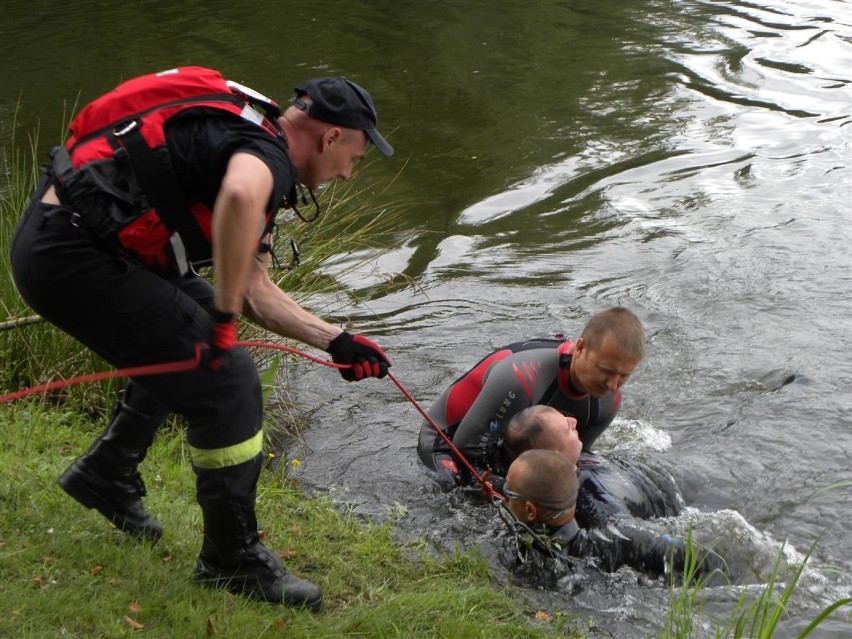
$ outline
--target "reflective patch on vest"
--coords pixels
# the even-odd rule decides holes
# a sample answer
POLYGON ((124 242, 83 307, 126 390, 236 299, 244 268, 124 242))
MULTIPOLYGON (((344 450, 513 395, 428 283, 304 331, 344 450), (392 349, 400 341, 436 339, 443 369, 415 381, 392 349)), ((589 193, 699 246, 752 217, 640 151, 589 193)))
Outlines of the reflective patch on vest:
POLYGON ((178 232, 174 232, 169 239, 169 244, 166 249, 170 264, 170 271, 182 276, 186 275, 192 270, 192 266, 188 258, 185 246, 178 232))
POLYGON ((262 451, 263 439, 263 433, 261 429, 256 435, 245 441, 228 447, 215 449, 202 449, 189 446, 191 462, 196 468, 211 469, 218 469, 238 465, 254 458, 262 451))
POLYGON ((250 105, 247 104, 243 109, 240 115, 243 118, 257 125, 261 125, 264 119, 264 116, 250 105))

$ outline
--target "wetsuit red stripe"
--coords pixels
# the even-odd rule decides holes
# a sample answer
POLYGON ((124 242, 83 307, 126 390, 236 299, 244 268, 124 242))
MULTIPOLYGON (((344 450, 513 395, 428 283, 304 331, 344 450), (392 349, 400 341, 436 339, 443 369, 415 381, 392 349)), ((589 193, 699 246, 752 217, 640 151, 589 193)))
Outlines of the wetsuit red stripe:
POLYGON ((523 373, 518 367, 517 365, 513 364, 513 369, 516 375, 524 389, 527 396, 531 401, 533 397, 533 391, 529 383, 523 373))
POLYGON ((507 350, 502 350, 494 353, 482 361, 463 378, 453 385, 447 398, 445 423, 449 425, 456 424, 465 416, 482 389, 486 373, 493 364, 511 355, 513 351, 507 350))

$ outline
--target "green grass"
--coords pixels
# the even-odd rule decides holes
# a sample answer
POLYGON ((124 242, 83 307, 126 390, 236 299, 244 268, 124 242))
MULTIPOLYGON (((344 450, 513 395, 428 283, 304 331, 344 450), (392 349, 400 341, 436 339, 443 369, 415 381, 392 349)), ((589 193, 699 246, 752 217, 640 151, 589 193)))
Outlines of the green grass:
POLYGON ((150 491, 146 504, 166 528, 165 536, 158 545, 130 541, 94 511, 86 510, 63 493, 54 480, 96 435, 97 427, 73 413, 29 401, 0 407, 0 637, 126 637, 142 632, 150 637, 194 637, 198 636, 249 637, 276 636, 299 637, 542 637, 568 634, 566 623, 543 624, 518 610, 507 596, 493 589, 485 561, 475 553, 435 558, 416 545, 400 546, 391 538, 391 525, 360 521, 334 507, 325 496, 310 498, 302 494, 282 470, 262 473, 258 496, 258 518, 263 529, 264 543, 281 554, 288 569, 319 584, 325 592, 325 610, 318 615, 254 601, 192 584, 190 576, 201 541, 200 512, 194 501, 193 476, 181 431, 167 428, 159 436, 142 468, 150 491))

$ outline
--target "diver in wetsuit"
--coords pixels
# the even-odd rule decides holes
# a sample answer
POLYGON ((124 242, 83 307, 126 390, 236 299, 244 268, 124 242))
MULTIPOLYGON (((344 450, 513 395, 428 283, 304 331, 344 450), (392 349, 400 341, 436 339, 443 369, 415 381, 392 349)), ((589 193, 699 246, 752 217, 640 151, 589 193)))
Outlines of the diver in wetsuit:
MULTIPOLYGON (((643 528, 636 519, 625 515, 608 523, 581 528, 575 519, 576 500, 580 483, 569 460, 563 455, 552 450, 534 449, 523 452, 511 465, 507 474, 504 489, 509 508, 518 520, 540 535, 532 546, 539 550, 559 556, 581 558, 592 557, 604 572, 613 572, 625 565, 653 576, 665 575, 670 563, 677 574, 683 571, 686 555, 683 540, 643 528)), ((700 575, 723 569, 723 562, 716 554, 709 553, 699 559, 698 571, 700 575)))
MULTIPOLYGON (((429 417, 451 438, 454 445, 476 468, 491 468, 498 474, 505 473, 508 460, 500 451, 502 430, 513 415, 530 405, 548 405, 575 419, 584 450, 590 450, 594 442, 614 418, 622 399, 620 388, 639 364, 644 354, 644 331, 638 318, 626 308, 616 307, 598 313, 588 322, 576 344, 564 339, 536 339, 511 344, 487 356, 452 384, 428 410, 429 417)), ((431 424, 424 422, 419 433, 418 454, 425 465, 439 473, 443 484, 457 485, 466 480, 445 442, 438 436, 431 424)))

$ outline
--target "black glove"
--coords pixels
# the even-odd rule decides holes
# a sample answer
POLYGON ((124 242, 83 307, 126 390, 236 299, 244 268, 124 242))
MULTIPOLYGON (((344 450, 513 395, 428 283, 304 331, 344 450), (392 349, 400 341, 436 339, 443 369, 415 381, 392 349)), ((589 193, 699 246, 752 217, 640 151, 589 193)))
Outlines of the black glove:
POLYGON ((209 350, 205 359, 206 366, 215 372, 227 363, 230 350, 236 345, 237 337, 236 315, 215 308, 211 315, 212 320, 209 342, 209 350))
POLYGON ((382 378, 386 376, 391 365, 389 360, 380 347, 372 341, 361 335, 348 333, 344 331, 330 342, 327 352, 331 355, 334 362, 340 364, 350 364, 352 368, 343 368, 339 369, 341 376, 348 381, 357 381, 369 377, 382 378))

